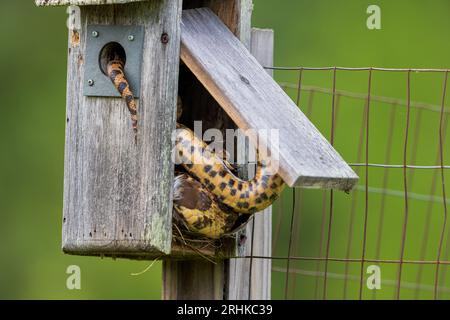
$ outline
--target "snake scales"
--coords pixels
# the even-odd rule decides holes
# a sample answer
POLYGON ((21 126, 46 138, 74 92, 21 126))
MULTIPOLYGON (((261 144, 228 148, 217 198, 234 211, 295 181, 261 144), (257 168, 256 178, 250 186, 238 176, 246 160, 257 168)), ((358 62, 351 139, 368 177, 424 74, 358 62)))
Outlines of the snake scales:
MULTIPOLYGON (((188 128, 178 123, 175 141, 175 150, 177 161, 184 168, 185 172, 175 176, 173 191, 174 219, 177 224, 181 224, 191 232, 215 239, 221 237, 232 230, 240 214, 252 214, 265 209, 275 201, 285 187, 285 183, 279 175, 271 173, 270 169, 259 161, 254 179, 247 181, 241 180, 231 171, 227 162, 198 137, 188 128)), ((107 72, 110 79, 125 101, 131 116, 133 130, 136 134, 138 129, 137 106, 132 92, 124 72, 124 61, 114 56, 107 65, 107 72)))

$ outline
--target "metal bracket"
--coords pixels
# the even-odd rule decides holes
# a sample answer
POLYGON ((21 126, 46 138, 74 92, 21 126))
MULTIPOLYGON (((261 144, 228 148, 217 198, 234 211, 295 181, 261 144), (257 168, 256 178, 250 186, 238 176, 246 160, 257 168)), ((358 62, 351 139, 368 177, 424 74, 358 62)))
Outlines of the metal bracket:
POLYGON ((109 79, 101 70, 99 59, 101 51, 107 44, 114 42, 118 43, 124 48, 126 55, 125 73, 136 98, 140 97, 141 68, 143 47, 144 41, 144 30, 143 26, 117 26, 95 25, 89 25, 87 28, 87 39, 85 69, 83 91, 85 96, 110 97, 120 97, 120 95, 114 87, 109 79))

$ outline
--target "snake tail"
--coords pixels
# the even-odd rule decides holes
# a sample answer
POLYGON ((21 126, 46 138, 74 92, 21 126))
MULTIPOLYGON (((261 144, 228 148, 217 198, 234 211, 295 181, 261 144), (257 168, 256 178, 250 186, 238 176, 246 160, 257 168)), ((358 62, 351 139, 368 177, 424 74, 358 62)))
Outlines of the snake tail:
POLYGON ((110 61, 107 65, 107 72, 110 79, 115 87, 121 95, 126 102, 129 111, 131 116, 132 124, 133 129, 136 135, 138 126, 137 107, 134 95, 130 88, 129 83, 125 75, 124 68, 124 64, 121 60, 115 59, 110 61))

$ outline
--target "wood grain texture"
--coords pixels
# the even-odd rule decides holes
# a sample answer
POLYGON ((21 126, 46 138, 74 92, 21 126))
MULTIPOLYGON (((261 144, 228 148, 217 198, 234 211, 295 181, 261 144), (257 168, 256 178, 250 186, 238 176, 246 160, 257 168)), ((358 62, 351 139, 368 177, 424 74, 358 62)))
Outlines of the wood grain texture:
POLYGON ((183 261, 165 260, 163 263, 163 286, 162 299, 167 300, 223 300, 224 268, 223 262, 219 261, 215 264, 205 261, 183 261))
POLYGON ((124 4, 136 2, 148 1, 150 0, 35 0, 36 5, 41 6, 54 6, 77 5, 82 6, 87 5, 105 5, 120 4, 124 4))
POLYGON ((334 188, 349 191, 357 183, 358 177, 342 158, 281 88, 265 71, 251 54, 217 17, 212 11, 206 8, 184 10, 182 19, 181 48, 181 57, 184 62, 242 130, 256 129, 258 141, 274 155, 279 155, 279 173, 288 185, 315 188, 334 188), (258 130, 278 130, 280 144, 269 143, 269 139, 258 130))
POLYGON ((170 253, 172 222, 171 218, 172 202, 173 166, 171 159, 171 135, 175 125, 178 77, 181 0, 156 0, 118 6, 113 5, 81 7, 81 30, 69 30, 67 117, 65 159, 63 241, 63 251, 73 254, 106 255, 137 258, 155 252, 170 253), (125 102, 119 98, 93 98, 84 96, 82 90, 84 56, 86 51, 86 28, 88 24, 144 25, 145 31, 141 84, 142 96, 138 104, 139 127, 137 145, 134 144, 134 136, 125 102), (170 34, 169 44, 162 44, 160 39, 163 32, 170 34))
POLYGON ((205 7, 211 9, 228 28, 239 40, 242 43, 248 48, 250 44, 251 26, 251 18, 253 10, 253 0, 185 0, 183 4, 183 9, 189 9, 205 7))
MULTIPOLYGON (((271 300, 271 273, 272 261, 269 259, 243 259, 231 259, 229 263, 228 285, 227 299, 246 300, 271 300)), ((272 206, 262 212, 256 213, 253 218, 247 225, 244 235, 247 239, 245 245, 237 248, 239 251, 239 256, 259 256, 270 257, 272 253, 272 206)), ((253 55, 261 65, 268 66, 273 66, 274 56, 274 30, 252 28, 250 50, 253 55)), ((269 75, 273 76, 272 70, 266 70, 269 75)))

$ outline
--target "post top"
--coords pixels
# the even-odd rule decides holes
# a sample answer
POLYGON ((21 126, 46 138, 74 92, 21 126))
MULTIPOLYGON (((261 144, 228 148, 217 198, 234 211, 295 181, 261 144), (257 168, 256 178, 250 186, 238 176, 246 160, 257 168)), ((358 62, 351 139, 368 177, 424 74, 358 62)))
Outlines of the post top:
POLYGON ((39 6, 55 6, 76 5, 80 6, 87 5, 104 5, 123 4, 135 2, 149 1, 147 0, 35 0, 36 5, 39 6))

